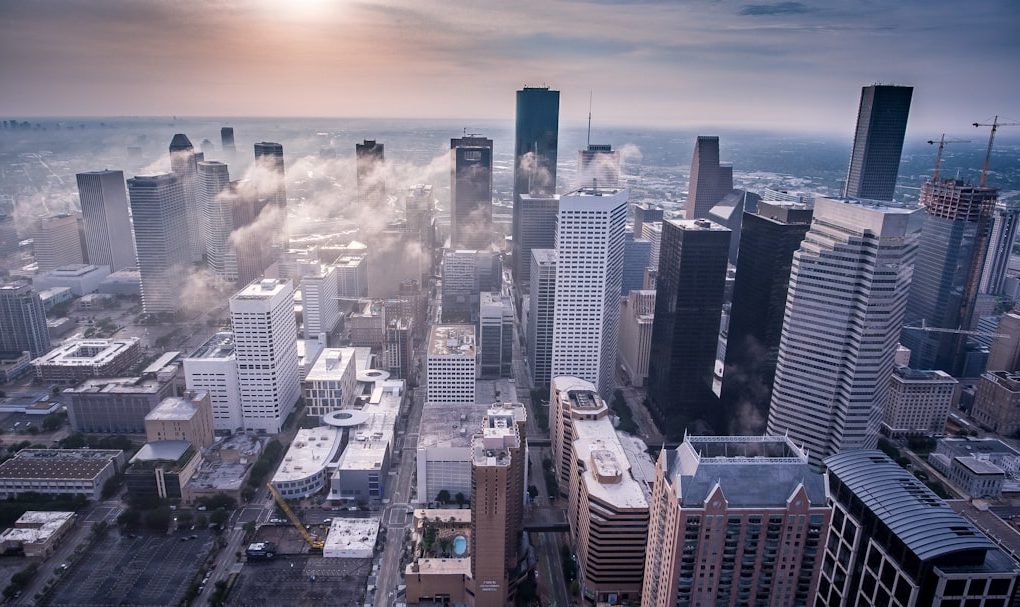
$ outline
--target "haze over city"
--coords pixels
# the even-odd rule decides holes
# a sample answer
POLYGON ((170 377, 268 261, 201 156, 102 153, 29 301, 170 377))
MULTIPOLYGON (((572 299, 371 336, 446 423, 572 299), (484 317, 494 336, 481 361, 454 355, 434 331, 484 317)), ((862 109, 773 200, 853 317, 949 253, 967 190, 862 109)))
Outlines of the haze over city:
POLYGON ((1020 604, 1020 87, 1020 8, 1013 2, 779 0, 540 0, 457 2, 394 0, 42 0, 0 3, 0 602, 21 607, 164 605, 174 607, 690 607, 702 605, 793 607, 1004 607, 1020 604))

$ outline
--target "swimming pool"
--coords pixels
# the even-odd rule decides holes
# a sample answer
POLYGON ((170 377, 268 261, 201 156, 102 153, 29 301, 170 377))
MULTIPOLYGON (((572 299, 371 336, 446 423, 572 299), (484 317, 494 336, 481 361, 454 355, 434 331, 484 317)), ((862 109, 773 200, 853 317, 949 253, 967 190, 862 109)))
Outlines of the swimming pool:
POLYGON ((463 557, 467 552, 467 539, 463 535, 459 535, 454 538, 453 543, 453 552, 454 556, 459 557, 463 557))

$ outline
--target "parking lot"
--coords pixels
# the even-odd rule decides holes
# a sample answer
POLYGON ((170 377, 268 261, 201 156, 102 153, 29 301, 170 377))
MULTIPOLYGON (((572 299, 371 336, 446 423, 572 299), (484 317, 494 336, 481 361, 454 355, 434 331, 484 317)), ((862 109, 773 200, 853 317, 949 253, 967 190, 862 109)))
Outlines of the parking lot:
POLYGON ((229 604, 234 607, 264 607, 284 605, 295 606, 332 605, 341 607, 362 605, 368 576, 371 572, 372 559, 349 559, 300 556, 280 558, 269 561, 249 562, 245 564, 230 593, 229 604))
POLYGON ((111 530, 106 537, 96 542, 65 574, 45 604, 53 606, 80 607, 115 605, 129 607, 176 605, 181 602, 193 578, 213 547, 213 535, 205 530, 167 535, 140 533, 133 538, 111 530), (187 540, 192 534, 199 537, 187 540))

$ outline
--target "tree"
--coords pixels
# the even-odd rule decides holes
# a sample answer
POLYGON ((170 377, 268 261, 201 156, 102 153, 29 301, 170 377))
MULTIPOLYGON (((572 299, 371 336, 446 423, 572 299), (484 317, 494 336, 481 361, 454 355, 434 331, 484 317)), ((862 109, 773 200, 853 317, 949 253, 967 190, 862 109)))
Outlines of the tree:
POLYGON ((455 496, 455 500, 459 507, 464 505, 466 501, 466 497, 465 496, 462 492, 458 492, 455 496))
POLYGON ((220 508, 212 512, 210 516, 210 521, 214 524, 221 528, 226 524, 229 519, 229 513, 224 509, 220 508))
POLYGON ((440 503, 445 504, 449 502, 451 497, 449 491, 443 488, 437 495, 437 501, 440 503))
POLYGON ((188 527, 192 524, 193 516, 191 512, 187 511, 182 511, 177 514, 177 523, 179 528, 184 527, 188 527))
POLYGON ((212 496, 203 496, 196 501, 202 506, 204 506, 210 510, 224 509, 229 510, 234 510, 236 507, 236 501, 231 497, 222 493, 218 493, 212 496))
POLYGON ((209 522, 208 517, 203 513, 199 513, 195 520, 197 526, 204 528, 208 526, 209 522))
POLYGON ((143 520, 145 526, 152 530, 165 532, 168 528, 172 519, 172 514, 169 506, 163 505, 155 508, 145 513, 143 520))
POLYGON ((250 533, 255 531, 256 527, 256 525, 254 521, 248 521, 243 525, 243 529, 246 533, 250 533))
POLYGON ((527 490, 529 497, 533 500, 538 497, 539 491, 536 485, 529 485, 527 490))
POLYGON ((138 527, 141 523, 141 514, 137 509, 130 508, 123 511, 117 518, 117 524, 129 529, 133 529, 138 527))
POLYGON ((63 420, 59 415, 53 414, 49 414, 42 420, 42 426, 45 431, 50 432, 57 430, 63 425, 63 420))

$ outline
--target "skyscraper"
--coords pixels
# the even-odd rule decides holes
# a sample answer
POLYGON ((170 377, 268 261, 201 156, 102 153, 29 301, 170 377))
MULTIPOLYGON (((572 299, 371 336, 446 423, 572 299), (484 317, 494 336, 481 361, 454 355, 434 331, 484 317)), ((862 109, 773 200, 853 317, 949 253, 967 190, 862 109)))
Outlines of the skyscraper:
POLYGON ((687 200, 685 204, 685 218, 689 220, 707 217, 709 211, 733 189, 732 166, 720 164, 719 136, 698 136, 696 142, 692 159, 687 200))
POLYGON ((553 247, 555 242, 556 218, 559 208, 559 196, 538 196, 522 193, 515 204, 514 218, 517 223, 514 238, 514 262, 518 285, 524 293, 529 292, 531 261, 531 252, 536 249, 548 249, 553 247))
POLYGON ((479 300, 478 339, 480 378, 512 377, 513 309, 510 298, 497 292, 480 292, 479 300))
POLYGON ((451 203, 450 210, 451 232, 451 248, 488 249, 492 243, 492 158, 493 144, 492 140, 479 136, 470 135, 462 138, 451 139, 451 203))
POLYGON ((179 133, 173 136, 169 149, 171 164, 171 171, 179 177, 184 194, 185 203, 189 250, 191 261, 201 261, 205 252, 205 235, 202 230, 203 224, 198 193, 199 187, 199 181, 196 155, 193 146, 185 134, 179 133))
POLYGON ((519 204, 523 195, 533 195, 539 197, 548 197, 555 194, 558 144, 559 91, 551 90, 547 87, 525 87, 516 92, 516 119, 514 161, 513 219, 512 234, 514 245, 514 254, 521 259, 513 269, 516 275, 530 266, 530 253, 520 253, 520 223, 523 216, 519 204))
POLYGON ((730 314, 721 398, 725 417, 732 422, 726 433, 757 434, 763 429, 766 421, 780 342, 794 252, 799 248, 809 228, 813 211, 811 207, 801 202, 771 202, 761 201, 756 214, 745 211, 742 226, 730 314))
POLYGON ((62 213, 41 218, 36 221, 32 228, 33 251, 39 272, 50 271, 66 265, 82 264, 84 259, 77 217, 66 213, 62 213))
POLYGON ((628 197, 626 189, 581 188, 561 197, 556 232, 557 266, 551 368, 551 376, 569 375, 593 382, 604 397, 608 397, 615 386, 620 310, 619 303, 623 272, 624 236, 628 197))
POLYGON ((217 161, 203 161, 196 166, 199 182, 199 191, 198 195, 204 227, 202 231, 205 236, 204 248, 206 252, 209 267, 216 275, 229 281, 237 281, 236 257, 230 257, 229 237, 233 229, 232 199, 228 191, 230 181, 228 165, 217 161))
POLYGON ((20 353, 27 351, 33 358, 41 356, 50 350, 50 341, 44 308, 39 296, 26 282, 0 285, 0 351, 20 353))
POLYGON ((526 410, 519 404, 496 404, 488 409, 482 423, 481 431, 472 438, 470 447, 472 496, 471 503, 471 534, 473 538, 486 538, 481 542, 474 543, 471 550, 470 565, 474 607, 504 607, 507 603, 509 588, 508 573, 516 568, 518 551, 523 524, 523 507, 526 471, 526 410))
POLYGON ((1020 225, 1020 203, 1012 201, 1001 202, 996 205, 993 222, 989 239, 989 247, 982 270, 979 293, 1000 294, 1003 289, 1009 257, 1012 253, 1012 247, 1016 240, 1017 232, 1020 225))
POLYGON ((922 217, 919 211, 816 197, 813 221, 799 250, 794 255, 767 428, 770 434, 786 434, 808 450, 813 465, 818 465, 827 456, 843 450, 869 448, 875 445, 900 332, 916 253, 922 217))
POLYGON ((249 284, 230 298, 229 305, 234 334, 234 350, 238 367, 238 383, 244 429, 275 434, 280 432, 300 393, 297 348, 297 326, 293 309, 294 303, 293 288, 288 280, 263 279, 249 284))
POLYGON ((912 94, 913 87, 882 85, 875 85, 862 87, 859 110, 851 157, 844 189, 844 197, 889 201, 893 200, 912 94))
POLYGON ((140 274, 143 308, 146 314, 175 313, 179 308, 179 291, 184 278, 184 271, 190 264, 190 256, 183 187, 178 176, 172 172, 148 176, 137 176, 127 181, 131 205, 138 264, 140 274))
MULTIPOLYGON (((925 210, 916 261, 904 320, 909 327, 921 323, 937 328, 955 329, 971 327, 983 266, 989 247, 989 236, 998 193, 994 188, 974 186, 952 179, 941 179, 924 183, 920 195, 920 206, 925 210)), ((958 334, 912 330, 904 329, 901 342, 911 350, 911 367, 918 369, 938 369, 957 376, 963 370, 966 336, 958 334)))
POLYGON ((386 201, 386 186, 384 176, 381 172, 385 160, 384 153, 384 144, 368 139, 356 144, 356 160, 357 170, 356 174, 358 197, 359 203, 380 209, 386 201))
POLYGON ((634 236, 633 232, 627 231, 625 237, 624 267, 621 291, 621 295, 625 296, 632 290, 642 288, 646 269, 649 267, 651 255, 651 242, 634 236))
POLYGON ((687 436, 675 451, 664 450, 659 454, 651 499, 641 607, 672 607, 676 605, 757 605, 773 607, 811 605, 821 570, 821 553, 830 518, 827 489, 822 475, 809 469, 807 454, 785 436, 687 436))
POLYGON ((269 142, 259 142, 254 144, 254 151, 256 163, 266 171, 265 177, 270 181, 268 191, 263 192, 267 202, 281 209, 286 209, 287 203, 283 146, 279 143, 269 142))
MULTIPOLYGON (((236 149, 234 135, 234 131, 232 127, 221 127, 221 143, 223 151, 226 153, 232 154, 236 152, 236 149)), ((205 151, 204 146, 203 147, 203 151, 205 151)))
POLYGON ((664 220, 658 273, 650 358, 648 377, 648 395, 661 427, 669 434, 681 434, 685 429, 704 434, 723 432, 726 421, 721 415, 712 389, 725 283, 730 230, 707 220, 664 220))
POLYGON ((78 173, 76 176, 83 219, 88 258, 91 264, 109 266, 112 273, 136 265, 135 251, 127 195, 123 173, 119 171, 105 170, 92 172, 78 173))
POLYGON ((527 328, 527 354, 532 380, 536 386, 548 385, 551 379, 551 364, 554 314, 555 309, 556 249, 532 249, 531 256, 529 310, 527 328))
POLYGON ((578 160, 576 180, 577 187, 586 187, 594 184, 598 187, 619 187, 621 170, 619 151, 614 151, 611 144, 588 144, 587 148, 578 151, 578 160))

